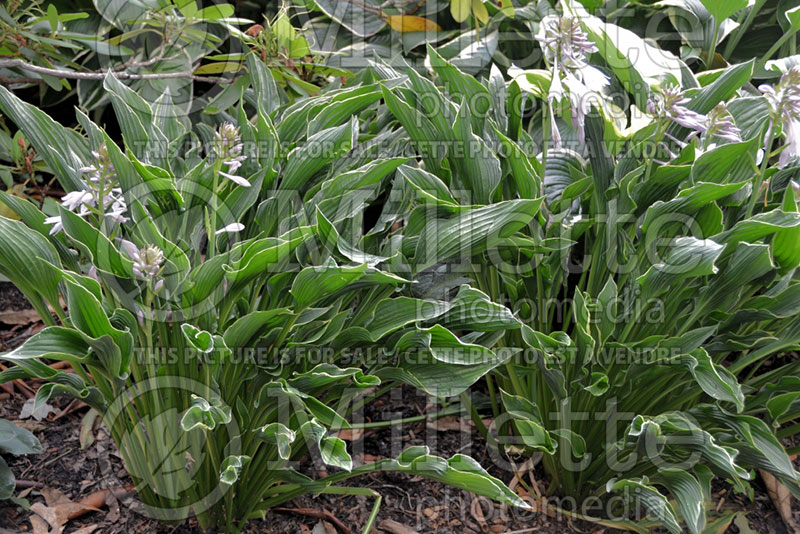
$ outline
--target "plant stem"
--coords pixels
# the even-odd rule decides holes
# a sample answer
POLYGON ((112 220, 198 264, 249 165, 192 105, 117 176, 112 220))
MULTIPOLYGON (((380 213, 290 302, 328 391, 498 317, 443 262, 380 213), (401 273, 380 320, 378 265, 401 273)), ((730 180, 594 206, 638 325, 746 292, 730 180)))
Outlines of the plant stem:
POLYGON ((771 120, 769 126, 767 138, 765 143, 764 154, 759 173, 756 177, 754 188, 751 194, 746 214, 748 218, 752 217, 760 191, 764 182, 770 158, 770 149, 774 140, 775 134, 775 125, 773 120, 771 120))

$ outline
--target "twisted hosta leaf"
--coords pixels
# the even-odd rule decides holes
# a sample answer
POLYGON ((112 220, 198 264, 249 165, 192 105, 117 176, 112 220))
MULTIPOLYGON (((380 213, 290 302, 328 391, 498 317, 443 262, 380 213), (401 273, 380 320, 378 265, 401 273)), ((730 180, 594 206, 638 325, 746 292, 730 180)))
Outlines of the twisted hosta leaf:
POLYGON ((715 242, 707 239, 701 240, 690 237, 682 237, 675 240, 665 261, 653 266, 637 280, 642 288, 642 298, 650 298, 661 294, 682 281, 688 278, 713 274, 717 272, 717 268, 714 263, 721 253, 723 247, 715 242))
POLYGON ((381 469, 401 472, 423 476, 462 489, 491 498, 499 502, 522 508, 531 508, 524 501, 500 481, 489 474, 472 458, 462 455, 455 455, 448 460, 430 455, 428 447, 411 447, 399 455, 396 459, 379 462, 381 469))
POLYGON ((649 484, 649 480, 645 477, 636 479, 610 480, 606 488, 608 492, 624 491, 629 492, 637 496, 647 511, 654 517, 663 524, 668 531, 673 534, 680 534, 682 530, 678 522, 674 509, 665 496, 660 493, 655 487, 649 484))
POLYGON ((326 429, 315 420, 310 420, 300 427, 299 434, 310 443, 312 443, 318 447, 323 461, 326 465, 337 467, 351 472, 353 466, 352 458, 347 451, 345 442, 339 438, 326 436, 326 429))
POLYGON ((706 515, 704 505, 704 496, 702 487, 695 477, 683 470, 670 468, 671 469, 660 469, 658 476, 676 498, 682 518, 693 534, 700 534, 704 531, 706 523, 706 515))
POLYGON ((229 456, 222 462, 220 475, 219 479, 221 483, 228 485, 233 485, 238 480, 242 470, 249 462, 251 458, 247 456, 229 456))
POLYGON ((716 399, 733 403, 737 408, 740 413, 744 408, 745 399, 741 387, 738 383, 735 376, 724 368, 715 364, 705 350, 701 348, 694 350, 690 355, 680 358, 684 364, 704 391, 711 396, 716 399))
POLYGON ((288 460, 291 455, 291 446, 296 438, 296 433, 281 423, 271 423, 261 428, 258 435, 260 439, 273 443, 277 446, 279 457, 284 460, 288 460))
POLYGON ((230 407, 223 405, 219 399, 211 399, 210 401, 192 394, 192 406, 182 415, 180 423, 181 427, 185 433, 198 428, 206 430, 212 430, 218 425, 225 425, 231 422, 232 415, 230 407))

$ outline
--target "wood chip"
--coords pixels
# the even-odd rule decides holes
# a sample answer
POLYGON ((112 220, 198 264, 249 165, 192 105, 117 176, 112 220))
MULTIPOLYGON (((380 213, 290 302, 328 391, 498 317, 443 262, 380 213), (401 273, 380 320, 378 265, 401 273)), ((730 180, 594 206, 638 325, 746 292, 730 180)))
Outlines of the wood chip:
POLYGON ((392 534, 418 534, 417 531, 398 522, 390 519, 386 519, 381 522, 378 526, 379 529, 392 534))

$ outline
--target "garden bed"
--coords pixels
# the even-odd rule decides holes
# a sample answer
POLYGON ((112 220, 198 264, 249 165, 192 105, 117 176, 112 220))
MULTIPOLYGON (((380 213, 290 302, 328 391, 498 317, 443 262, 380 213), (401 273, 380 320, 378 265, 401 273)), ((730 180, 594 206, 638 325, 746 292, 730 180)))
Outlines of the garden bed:
MULTIPOLYGON (((383 471, 352 480, 348 485, 370 488, 384 496, 376 524, 392 534, 431 533, 443 534, 510 533, 564 534, 569 532, 599 534, 621 532, 581 521, 575 522, 549 517, 546 513, 512 510, 466 492, 423 478, 383 471), (395 525, 401 525, 412 530, 404 531, 395 525)), ((25 497, 31 504, 44 501, 42 489, 55 490, 75 501, 99 490, 123 487, 130 483, 114 443, 102 427, 95 429, 93 442, 84 450, 81 446, 82 417, 88 409, 83 407, 61 416, 61 411, 74 409, 71 399, 60 398, 51 403, 55 411, 42 421, 18 418, 26 398, 23 393, 10 397, 4 393, 0 418, 7 418, 32 431, 41 441, 45 451, 43 455, 14 457, 9 462, 23 487, 33 483, 25 497)), ((470 454, 486 467, 493 464, 485 442, 467 421, 449 417, 432 422, 421 421, 404 425, 402 435, 394 436, 391 427, 349 433, 349 446, 374 460, 393 455, 411 445, 429 445, 436 454, 446 457, 456 453, 470 454)), ((362 496, 322 496, 304 496, 285 505, 286 511, 270 511, 263 521, 252 521, 246 529, 247 534, 332 534, 333 522, 291 511, 295 509, 308 514, 329 514, 354 532, 358 532, 369 516, 374 501, 362 496)), ((63 534, 89 534, 89 528, 100 534, 201 534, 194 522, 175 526, 161 524, 136 512, 129 499, 109 496, 103 509, 89 513, 69 522, 63 534)), ((744 512, 752 532, 760 534, 794 534, 786 528, 759 478, 754 484, 755 498, 752 502, 722 484, 715 484, 715 499, 721 510, 731 507, 744 512)), ((417 417, 436 409, 424 396, 410 388, 400 388, 370 405, 364 417, 367 422, 417 417)), ((0 533, 30 531, 29 513, 9 501, 0 505, 0 533)), ((32 324, 0 325, 0 339, 12 349, 39 327, 32 324)), ((3 283, 0 287, 0 314, 25 310, 25 301, 13 287, 3 283)), ((745 533, 736 523, 720 533, 730 534, 745 533)), ((495 467, 491 473, 509 483, 509 474, 495 467)), ((543 473, 537 468, 533 475, 543 489, 543 473)), ((794 501, 793 511, 796 520, 800 520, 800 505, 794 501)))

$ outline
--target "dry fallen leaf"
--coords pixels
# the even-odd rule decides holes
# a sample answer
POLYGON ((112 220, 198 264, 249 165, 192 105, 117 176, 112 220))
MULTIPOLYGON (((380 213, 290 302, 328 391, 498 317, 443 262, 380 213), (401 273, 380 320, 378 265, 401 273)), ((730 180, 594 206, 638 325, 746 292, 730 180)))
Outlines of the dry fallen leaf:
POLYGON ((364 433, 364 429, 356 428, 352 428, 348 429, 344 429, 337 432, 336 437, 346 441, 358 441, 363 437, 364 433))
POLYGON ((794 520, 791 503, 792 496, 788 489, 781 483, 770 473, 760 469, 761 477, 765 484, 769 496, 787 527, 787 529, 796 534, 800 534, 800 528, 794 520))
POLYGON ((312 534, 337 534, 336 528, 330 523, 326 521, 321 521, 317 523, 312 531, 312 534))
POLYGON ((398 522, 393 520, 388 519, 382 521, 378 526, 379 529, 392 534, 418 534, 416 531, 398 522))
POLYGON ((488 524, 485 518, 481 501, 485 501, 486 499, 482 497, 473 497, 470 509, 471 516, 473 517, 480 526, 483 531, 488 530, 488 524))
POLYGON ((22 326, 39 321, 39 315, 34 309, 24 309, 22 310, 9 310, 0 312, 0 323, 12 326, 22 326))

